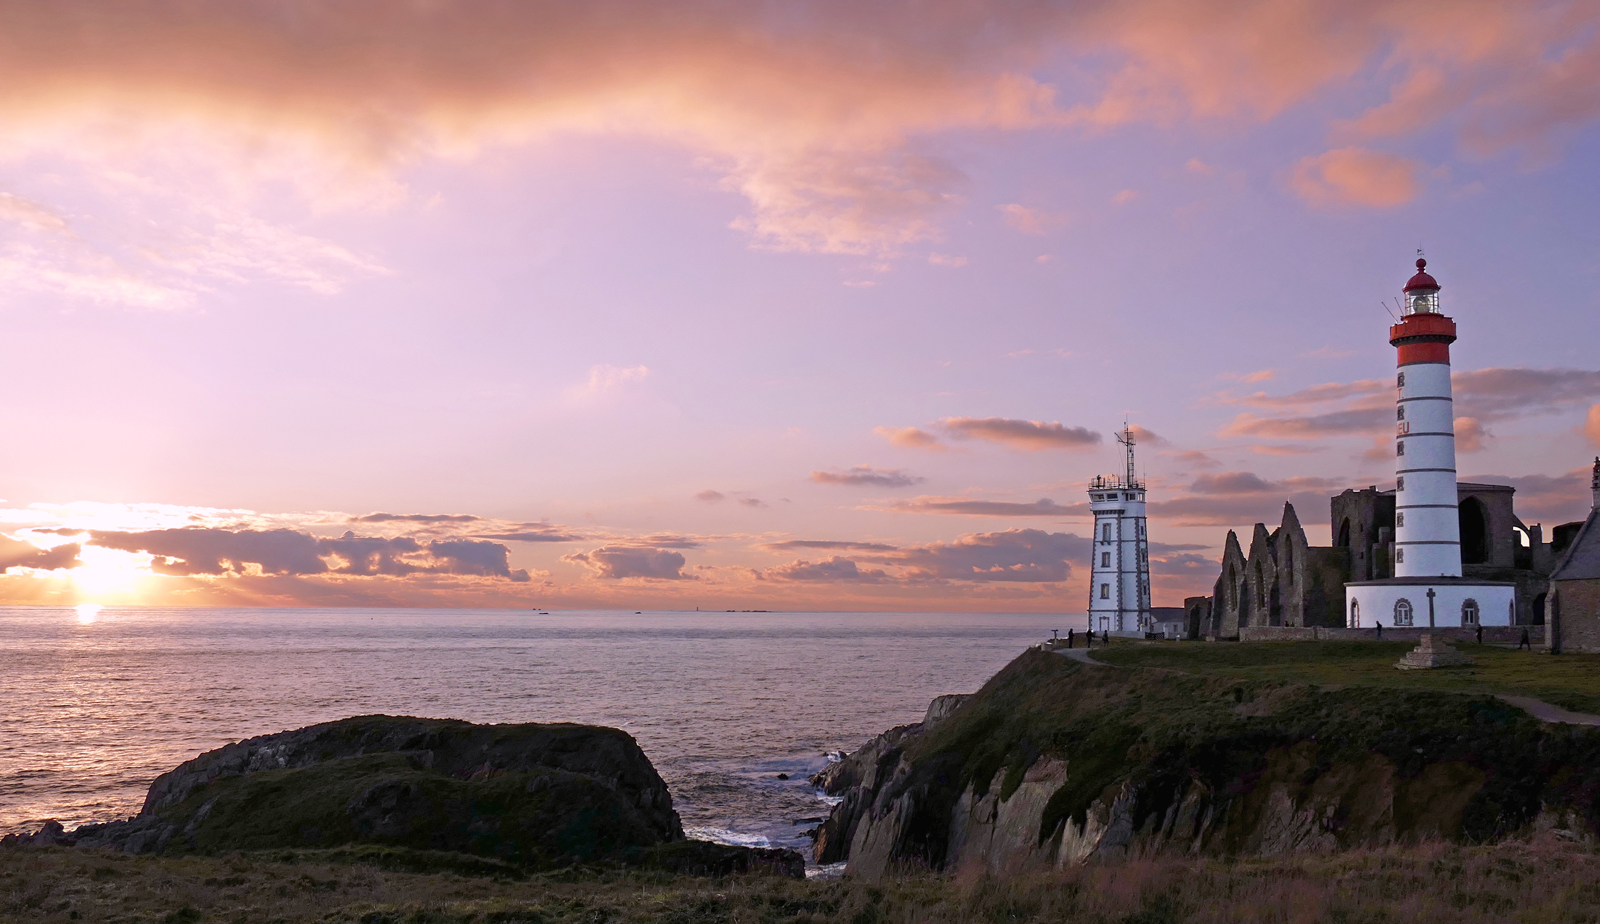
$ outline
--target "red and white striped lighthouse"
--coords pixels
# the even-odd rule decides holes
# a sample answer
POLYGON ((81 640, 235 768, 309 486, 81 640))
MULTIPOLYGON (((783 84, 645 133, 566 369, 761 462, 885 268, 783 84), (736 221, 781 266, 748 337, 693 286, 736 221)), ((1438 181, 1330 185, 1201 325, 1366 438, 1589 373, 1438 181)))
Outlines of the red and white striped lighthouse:
POLYGON ((1362 627, 1380 624, 1401 627, 1464 627, 1513 624, 1515 616, 1515 584, 1463 577, 1449 346, 1456 340, 1456 322, 1440 313, 1440 283, 1426 271, 1426 260, 1416 260, 1416 272, 1405 285, 1401 320, 1390 327, 1389 342, 1397 349, 1394 519, 1392 552, 1388 578, 1346 584, 1346 626, 1362 627))
POLYGON ((1455 321, 1439 313, 1439 284, 1426 270, 1426 260, 1416 260, 1417 273, 1405 284, 1402 320, 1390 328, 1390 343, 1397 348, 1395 542, 1392 574, 1396 576, 1461 576, 1461 565, 1458 502, 1449 347, 1456 339, 1455 321))

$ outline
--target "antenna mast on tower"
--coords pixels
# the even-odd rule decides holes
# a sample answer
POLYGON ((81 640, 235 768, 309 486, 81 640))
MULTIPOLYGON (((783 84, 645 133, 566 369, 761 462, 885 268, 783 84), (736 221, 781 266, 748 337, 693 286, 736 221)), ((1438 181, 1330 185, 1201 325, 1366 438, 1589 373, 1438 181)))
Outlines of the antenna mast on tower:
POLYGON ((1134 448, 1135 440, 1131 428, 1125 420, 1125 429, 1116 435, 1117 441, 1126 447, 1126 484, 1131 487, 1137 483, 1134 448))

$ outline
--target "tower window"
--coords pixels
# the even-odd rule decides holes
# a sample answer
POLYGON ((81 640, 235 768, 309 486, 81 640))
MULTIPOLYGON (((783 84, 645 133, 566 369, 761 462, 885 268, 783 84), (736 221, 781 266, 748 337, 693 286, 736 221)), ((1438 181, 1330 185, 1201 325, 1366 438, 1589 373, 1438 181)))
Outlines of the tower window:
POLYGON ((1405 445, 1404 441, 1397 441, 1396 446, 1396 456, 1405 456, 1405 445))
POLYGON ((1405 490, 1405 480, 1404 476, 1397 477, 1396 490, 1401 491, 1405 490))
POLYGON ((1106 568, 1110 566, 1110 552, 1102 552, 1101 559, 1101 567, 1106 568))
POLYGON ((1111 537, 1112 528, 1111 524, 1108 523, 1103 525, 1102 536, 1102 540, 1107 542, 1111 541, 1112 535, 1111 537))
POLYGON ((1397 420, 1405 421, 1405 409, 1404 405, 1399 405, 1397 408, 1397 420))
POLYGON ((1397 512, 1396 517, 1396 528, 1404 527, 1405 523, 1405 516, 1404 512, 1397 512))
POLYGON ((1109 589, 1110 585, 1107 583, 1102 583, 1100 586, 1100 599, 1104 600, 1109 598, 1109 589))
POLYGON ((1397 547, 1395 553, 1395 560, 1397 564, 1404 563, 1404 547, 1397 547))
POLYGON ((1397 387, 1403 388, 1405 385, 1405 372, 1399 372, 1397 376, 1397 387))
POLYGON ((1394 609, 1394 625, 1399 626, 1413 626, 1413 607, 1409 600, 1402 598, 1396 601, 1394 609))

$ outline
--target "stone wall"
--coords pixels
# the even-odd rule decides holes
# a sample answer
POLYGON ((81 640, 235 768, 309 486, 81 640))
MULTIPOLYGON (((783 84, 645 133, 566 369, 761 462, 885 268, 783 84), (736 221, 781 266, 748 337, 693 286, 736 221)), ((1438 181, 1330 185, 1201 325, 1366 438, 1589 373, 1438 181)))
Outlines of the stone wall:
MULTIPOLYGON (((1256 627, 1240 627, 1238 640, 1249 642, 1272 641, 1347 640, 1375 640, 1378 636, 1373 628, 1352 629, 1319 627, 1256 627)), ((1446 627, 1419 627, 1397 628, 1385 626, 1382 633, 1382 640, 1415 640, 1425 633, 1462 642, 1476 642, 1476 630, 1468 628, 1446 627)), ((1485 626, 1482 631, 1484 644, 1518 644, 1522 626, 1485 626)), ((1543 647, 1545 637, 1541 627, 1530 627, 1530 644, 1543 647)))
POLYGON ((1554 615, 1555 630, 1551 634, 1554 651, 1570 653, 1587 653, 1600 652, 1600 580, 1554 580, 1550 608, 1554 615))

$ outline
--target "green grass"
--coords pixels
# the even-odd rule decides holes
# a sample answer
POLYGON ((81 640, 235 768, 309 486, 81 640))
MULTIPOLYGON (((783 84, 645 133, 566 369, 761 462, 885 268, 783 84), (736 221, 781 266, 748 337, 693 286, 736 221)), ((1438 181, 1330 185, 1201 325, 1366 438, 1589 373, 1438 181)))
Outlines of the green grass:
MULTIPOLYGON (((1131 818, 1136 830, 1149 818, 1159 818, 1188 792, 1203 792, 1219 808, 1239 806, 1207 839, 1206 851, 1225 854, 1250 849, 1261 775, 1285 772, 1301 758, 1309 762, 1297 786, 1360 787, 1377 765, 1392 769, 1397 837, 1449 836, 1471 841, 1497 840, 1526 828, 1544 806, 1566 806, 1600 828, 1600 730, 1541 723, 1520 709, 1473 689, 1467 672, 1400 672, 1389 666, 1409 647, 1402 643, 1112 645, 1095 651, 1127 668, 1088 665, 1054 654, 1029 650, 997 674, 958 712, 906 748, 911 771, 891 779, 880 801, 913 792, 916 812, 907 822, 902 861, 937 860, 947 851, 948 811, 969 784, 979 796, 997 787, 1003 796, 1042 754, 1065 760, 1075 769, 1044 810, 1038 835, 1042 843, 1062 818, 1078 819, 1113 786, 1129 781, 1138 787, 1131 818)), ((1363 822, 1337 828, 1340 844, 1351 848, 1383 835, 1363 822)), ((1521 669, 1515 652, 1494 651, 1502 676, 1521 669)), ((1546 692, 1539 688, 1503 686, 1512 692, 1546 692)))
POLYGON ((164 858, 56 848, 0 850, 0 920, 53 922, 174 922, 425 924, 960 924, 988 922, 1096 924, 1353 924, 1424 921, 1434 924, 1541 923, 1600 920, 1600 854, 1590 847, 1545 838, 1485 847, 1433 843, 1322 855, 1232 861, 1183 858, 1096 864, 999 880, 983 874, 915 875, 884 882, 790 880, 765 876, 707 878, 647 873, 590 873, 577 870, 522 878, 467 878, 450 871, 410 871, 305 852, 286 861, 270 854, 164 858))
POLYGON ((1315 684, 1325 687, 1370 686, 1412 690, 1531 696, 1575 711, 1600 714, 1600 655, 1553 655, 1468 642, 1454 646, 1476 660, 1472 667, 1414 671, 1398 671, 1393 664, 1416 645, 1411 642, 1341 641, 1219 643, 1119 642, 1094 649, 1095 660, 1123 667, 1161 668, 1243 680, 1264 680, 1315 684))

